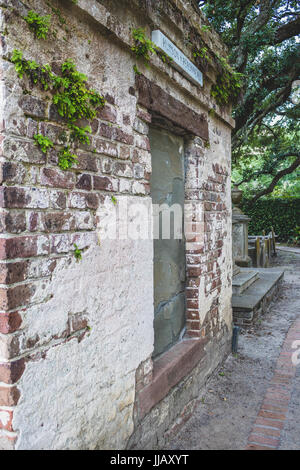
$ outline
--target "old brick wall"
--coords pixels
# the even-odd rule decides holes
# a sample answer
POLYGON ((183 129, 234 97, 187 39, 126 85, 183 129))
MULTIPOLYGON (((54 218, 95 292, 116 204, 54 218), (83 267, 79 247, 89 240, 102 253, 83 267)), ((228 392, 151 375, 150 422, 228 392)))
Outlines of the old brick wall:
MULTIPOLYGON (((0 448, 34 449, 125 448, 138 423, 134 413, 138 397, 136 375, 142 365, 144 375, 151 381, 153 341, 153 250, 152 240, 99 241, 97 235, 97 213, 107 198, 127 196, 150 204, 151 153, 147 133, 154 111, 141 103, 133 66, 136 60, 130 49, 132 27, 147 26, 148 30, 158 27, 189 54, 184 43, 183 31, 202 21, 188 3, 183 1, 153 2, 79 0, 77 6, 68 0, 51 2, 53 10, 46 1, 4 0, 1 4, 1 125, 0 350, 0 448), (55 67, 68 58, 73 58, 79 70, 87 74, 90 85, 105 96, 106 104, 93 121, 91 145, 78 148, 79 161, 71 170, 63 171, 57 167, 58 156, 54 150, 44 154, 34 143, 33 137, 38 131, 60 144, 64 125, 44 93, 28 81, 19 79, 9 59, 14 47, 23 51, 26 58, 55 67), (35 39, 22 18, 32 8, 42 14, 52 13, 51 33, 47 40, 35 39), (74 256, 74 242, 83 252, 83 260, 77 263, 74 256)), ((204 89, 199 89, 171 66, 154 57, 149 69, 139 64, 140 71, 174 99, 182 103, 194 113, 208 121, 208 136, 189 136, 186 149, 187 169, 186 198, 200 207, 196 231, 203 238, 191 241, 187 255, 187 326, 190 337, 229 342, 231 329, 230 136, 232 121, 227 111, 221 110, 211 102, 209 91, 214 75, 214 70, 206 70, 204 89), (213 105, 216 110, 215 117, 208 117, 208 111, 213 105), (205 146, 209 135, 210 147, 205 146)), ((226 348, 216 348, 214 357, 209 356, 209 370, 223 358, 226 348)), ((206 40, 215 51, 222 51, 222 46, 214 33, 208 32, 206 40)))

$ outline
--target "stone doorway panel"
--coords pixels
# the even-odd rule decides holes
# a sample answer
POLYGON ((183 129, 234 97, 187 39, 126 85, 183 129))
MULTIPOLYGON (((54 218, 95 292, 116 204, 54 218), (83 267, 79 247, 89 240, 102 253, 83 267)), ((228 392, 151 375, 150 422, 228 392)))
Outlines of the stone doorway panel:
MULTIPOLYGON (((160 224, 159 239, 154 239, 154 357, 169 349, 178 339, 185 324, 185 273, 186 267, 184 238, 174 239, 174 232, 173 217, 171 212, 170 222, 171 239, 163 239, 161 227, 162 216, 160 213, 160 224)), ((184 142, 182 137, 176 136, 162 129, 151 128, 149 133, 152 159, 151 194, 153 204, 166 204, 170 207, 174 204, 180 205, 183 216, 184 204, 184 142)), ((182 234, 183 232, 183 217, 182 219, 182 234)))

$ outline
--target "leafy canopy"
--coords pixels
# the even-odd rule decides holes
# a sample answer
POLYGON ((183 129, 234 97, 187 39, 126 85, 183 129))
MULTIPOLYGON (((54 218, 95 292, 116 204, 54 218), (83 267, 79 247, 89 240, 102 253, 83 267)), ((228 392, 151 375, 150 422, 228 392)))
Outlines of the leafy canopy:
POLYGON ((293 87, 300 85, 300 10, 298 0, 203 0, 198 4, 229 49, 229 62, 238 74, 243 74, 242 85, 238 91, 233 113, 236 123, 232 143, 234 177, 253 198, 253 202, 265 194, 269 194, 281 184, 289 179, 296 192, 300 189, 297 180, 300 162, 299 126, 300 104, 293 87))

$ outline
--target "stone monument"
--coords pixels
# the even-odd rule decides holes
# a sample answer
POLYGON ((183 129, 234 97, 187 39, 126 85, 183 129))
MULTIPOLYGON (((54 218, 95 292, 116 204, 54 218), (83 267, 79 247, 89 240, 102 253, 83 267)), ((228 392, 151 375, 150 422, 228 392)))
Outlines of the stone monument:
POLYGON ((234 266, 249 267, 251 266, 251 259, 248 254, 248 226, 250 218, 243 213, 239 206, 241 202, 242 198, 242 192, 237 185, 234 185, 234 189, 232 191, 232 201, 233 205, 232 212, 232 236, 233 254, 234 266))
POLYGON ((238 187, 238 185, 234 185, 234 189, 232 191, 232 240, 233 262, 233 282, 232 280, 233 294, 240 295, 259 278, 257 271, 246 269, 242 269, 251 267, 251 259, 248 255, 248 225, 250 218, 243 213, 239 206, 242 200, 243 193, 238 187))
POLYGON ((248 225, 250 218, 244 214, 239 206, 242 199, 242 191, 235 184, 232 193, 232 239, 233 261, 232 298, 233 318, 236 325, 246 326, 251 324, 258 315, 264 311, 277 291, 283 275, 283 271, 277 271, 260 268, 250 269, 251 263, 251 259, 248 254, 248 225))

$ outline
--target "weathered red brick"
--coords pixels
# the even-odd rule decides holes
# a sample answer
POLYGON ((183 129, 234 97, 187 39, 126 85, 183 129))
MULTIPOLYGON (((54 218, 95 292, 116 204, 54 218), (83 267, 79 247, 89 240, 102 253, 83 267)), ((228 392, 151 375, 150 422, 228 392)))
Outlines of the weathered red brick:
POLYGON ((1 183, 6 182, 13 183, 17 183, 21 184, 25 180, 26 172, 26 171, 23 165, 10 162, 3 162, 0 167, 0 181, 1 183))
POLYGON ((68 233, 64 233, 66 234, 61 234, 55 235, 51 237, 51 253, 57 253, 57 254, 61 253, 65 253, 69 252, 72 248, 74 249, 70 236, 68 233))
POLYGON ((96 134, 99 128, 100 123, 99 120, 100 119, 95 118, 90 122, 90 126, 92 130, 91 134, 96 134))
POLYGON ((191 255, 202 254, 204 253, 204 246, 198 245, 200 244, 194 244, 195 248, 192 248, 190 243, 189 250, 186 250, 187 255, 191 255))
POLYGON ((123 114, 123 124, 127 126, 131 126, 131 118, 129 114, 123 114))
POLYGON ((48 122, 41 122, 39 130, 40 130, 40 133, 50 139, 53 143, 57 144, 61 144, 65 142, 64 141, 63 134, 64 130, 63 128, 48 122))
POLYGON ((201 329, 201 322, 196 320, 186 320, 186 326, 187 330, 190 330, 197 331, 201 329))
POLYGON ((1 207, 8 208, 38 208, 45 209, 49 207, 48 196, 45 189, 30 188, 8 187, 2 187, 0 190, 0 195, 1 207))
POLYGON ((33 139, 34 135, 38 133, 38 122, 35 120, 31 118, 28 118, 27 121, 27 134, 26 134, 29 138, 33 139))
POLYGON ((69 202, 69 207, 71 208, 84 209, 94 209, 94 210, 98 208, 99 202, 98 195, 94 193, 74 192, 73 191, 70 195, 69 202))
POLYGON ((101 163, 102 173, 107 174, 111 174, 112 172, 113 165, 113 161, 111 159, 105 158, 106 159, 102 159, 101 163))
POLYGON ((28 230, 31 232, 37 231, 39 227, 39 213, 35 212, 33 212, 29 214, 28 219, 28 230))
POLYGON ((41 172, 41 184, 48 186, 61 188, 68 189, 73 189, 75 182, 75 175, 71 172, 65 171, 61 171, 57 169, 51 168, 43 168, 41 172))
POLYGON ((28 196, 26 193, 24 188, 10 187, 3 187, 0 189, 1 193, 0 195, 1 199, 1 207, 14 208, 21 208, 26 207, 26 206, 28 202, 28 196))
POLYGON ((107 125, 103 123, 102 122, 99 126, 99 130, 98 131, 100 136, 104 137, 108 139, 112 139, 113 138, 114 130, 112 127, 107 125))
POLYGON ((0 214, 0 229, 1 233, 7 232, 8 233, 20 233, 26 230, 26 219, 25 212, 21 212, 11 211, 9 212, 0 214))
POLYGON ((207 340, 200 340, 180 342, 168 351, 160 358, 154 361, 153 381, 147 386, 143 388, 139 394, 139 420, 143 417, 163 398, 167 395, 171 388, 190 372, 203 357, 205 355, 204 348, 207 340))
POLYGON ((261 408, 262 410, 266 410, 271 412, 280 413, 286 413, 288 410, 289 409, 285 407, 281 407, 275 404, 271 404, 264 402, 261 408))
POLYGON ((150 142, 148 137, 147 136, 137 135, 135 140, 135 144, 136 146, 137 147, 144 150, 150 151, 150 142))
POLYGON ((186 298, 191 299, 193 299, 198 298, 199 294, 199 290, 196 288, 194 289, 186 289, 186 298))
POLYGON ((113 173, 117 176, 119 176, 131 178, 133 177, 133 171, 131 161, 130 163, 120 162, 115 162, 114 166, 113 167, 113 173))
POLYGON ((107 177, 94 176, 93 179, 93 188, 96 190, 102 190, 113 191, 113 185, 111 179, 107 177))
POLYGON ((202 268, 200 267, 188 267, 187 270, 187 276, 190 277, 199 277, 202 273, 202 268))
POLYGON ((151 114, 146 111, 139 108, 137 110, 137 116, 142 120, 148 123, 151 123, 152 119, 151 114))
POLYGON ((34 116, 35 117, 42 118, 46 117, 46 102, 35 97, 31 95, 24 95, 19 99, 18 103, 19 105, 26 115, 34 116))
POLYGON ((289 400, 290 398, 290 394, 281 392, 277 392, 271 391, 268 390, 265 396, 267 398, 281 400, 289 400))
POLYGON ((27 141, 19 139, 11 139, 7 138, 4 142, 3 147, 3 153, 9 160, 16 161, 21 161, 26 163, 35 164, 44 164, 46 161, 46 154, 43 153, 40 148, 37 147, 33 141, 27 141))
POLYGON ((284 423, 283 421, 274 420, 266 418, 261 417, 257 417, 255 423, 261 425, 266 426, 277 429, 283 429, 284 423))
POLYGON ((186 303, 188 309, 195 309, 199 308, 199 299, 195 300, 196 299, 192 300, 188 299, 186 303))
POLYGON ((133 145, 134 139, 134 137, 118 128, 115 128, 114 131, 114 139, 118 141, 129 145, 133 145))
POLYGON ((5 406, 9 407, 17 405, 18 402, 20 397, 20 392, 16 386, 12 387, 1 387, 0 385, 0 406, 5 406))
POLYGON ((82 313, 74 315, 71 318, 71 332, 78 331, 84 329, 88 326, 88 322, 87 318, 84 317, 82 313))
POLYGON ((11 312, 7 313, 0 313, 0 333, 5 334, 11 333, 17 331, 20 327, 22 323, 22 318, 19 312, 11 312))
POLYGON ((249 442, 254 443, 271 446, 271 447, 275 448, 277 447, 279 443, 279 439, 277 438, 267 437, 259 435, 252 433, 249 437, 249 442))
POLYGON ((76 168, 82 170, 83 170, 94 172, 98 172, 97 159, 94 154, 84 153, 86 154, 78 154, 78 160, 76 163, 76 168))
POLYGON ((52 209, 65 209, 66 207, 66 202, 67 198, 65 193, 61 191, 58 191, 54 190, 50 192, 50 204, 52 209))
POLYGON ((191 255, 187 255, 187 263, 190 265, 199 265, 201 262, 201 258, 202 260, 201 256, 198 256, 193 254, 191 255))
POLYGON ((35 291, 35 286, 32 284, 23 284, 8 288, 0 288, 0 311, 6 311, 15 309, 19 307, 28 303, 35 291))
POLYGON ((265 410, 260 410, 259 415, 260 416, 266 418, 274 419, 279 420, 285 420, 286 416, 285 413, 277 413, 265 410))
POLYGON ((69 230, 75 230, 75 218, 73 214, 65 212, 47 212, 42 214, 41 219, 42 229, 47 232, 57 232, 69 230))
POLYGON ((192 309, 187 309, 186 314, 186 318, 189 320, 199 320, 199 311, 198 309, 190 310, 192 309))
POLYGON ((94 140, 94 144, 96 151, 100 154, 104 154, 113 157, 117 157, 118 155, 118 148, 116 144, 109 142, 99 138, 95 138, 94 140))
POLYGON ((105 100, 109 103, 113 105, 115 104, 115 100, 114 96, 113 96, 108 93, 107 92, 104 96, 105 100))
POLYGON ((107 105, 106 104, 103 108, 98 110, 97 115, 100 119, 105 120, 110 122, 115 123, 117 119, 117 113, 115 109, 107 105))
POLYGON ((281 433, 279 430, 272 429, 264 427, 260 427, 256 426, 253 429, 253 433, 257 434, 261 434, 267 436, 269 436, 280 437, 281 433))
POLYGON ((19 380, 23 373, 25 369, 25 362, 24 358, 14 361, 6 363, 0 363, 0 382, 2 382, 6 384, 13 384, 17 382, 19 380))
POLYGON ((29 261, 19 261, 21 262, 0 263, 0 284, 12 284, 24 281, 26 278, 28 269, 29 261))
POLYGON ((91 175, 87 174, 83 174, 79 176, 76 184, 76 188, 79 189, 90 191, 92 188, 92 179, 91 175))
POLYGON ((0 259, 25 258, 45 254, 49 254, 49 239, 45 236, 31 235, 33 236, 27 236, 7 238, 0 238, 0 259))

